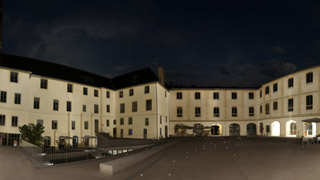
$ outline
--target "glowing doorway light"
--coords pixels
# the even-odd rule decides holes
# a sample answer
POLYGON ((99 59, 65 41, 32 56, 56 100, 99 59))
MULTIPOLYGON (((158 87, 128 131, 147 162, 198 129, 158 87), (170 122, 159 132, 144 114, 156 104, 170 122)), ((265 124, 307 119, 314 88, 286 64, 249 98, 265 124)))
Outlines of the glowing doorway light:
POLYGON ((280 123, 277 121, 276 121, 272 123, 271 126, 271 136, 280 136, 280 123))

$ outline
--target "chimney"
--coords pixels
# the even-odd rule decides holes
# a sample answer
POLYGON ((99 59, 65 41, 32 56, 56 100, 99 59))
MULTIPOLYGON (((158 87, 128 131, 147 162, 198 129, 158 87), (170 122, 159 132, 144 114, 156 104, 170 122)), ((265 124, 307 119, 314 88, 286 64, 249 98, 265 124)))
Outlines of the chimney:
POLYGON ((163 67, 159 66, 158 69, 158 78, 161 85, 164 86, 164 71, 163 67))

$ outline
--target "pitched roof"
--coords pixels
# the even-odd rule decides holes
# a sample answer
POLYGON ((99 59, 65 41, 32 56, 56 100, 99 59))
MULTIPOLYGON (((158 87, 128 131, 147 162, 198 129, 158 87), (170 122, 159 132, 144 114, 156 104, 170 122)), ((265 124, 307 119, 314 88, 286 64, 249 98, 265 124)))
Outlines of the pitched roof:
POLYGON ((24 57, 6 54, 1 54, 0 66, 17 69, 28 71, 32 72, 32 74, 60 79, 79 83, 99 87, 103 87, 111 89, 117 89, 149 82, 157 81, 158 79, 150 68, 148 68, 136 71, 119 76, 112 79, 81 70, 66 66, 50 62, 24 57))
POLYGON ((116 77, 112 79, 113 84, 115 89, 119 89, 131 86, 152 82, 158 81, 158 78, 153 72, 150 68, 146 68, 144 69, 143 69, 132 72, 122 75, 116 77))

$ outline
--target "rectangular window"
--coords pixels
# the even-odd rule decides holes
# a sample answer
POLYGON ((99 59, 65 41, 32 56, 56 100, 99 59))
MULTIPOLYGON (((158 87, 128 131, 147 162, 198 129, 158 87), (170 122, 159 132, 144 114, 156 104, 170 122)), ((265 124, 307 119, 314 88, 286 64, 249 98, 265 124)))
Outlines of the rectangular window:
POLYGON ((306 109, 309 110, 313 109, 313 96, 312 95, 308 95, 307 97, 306 95, 306 109))
POLYGON ((83 87, 83 95, 88 95, 88 88, 87 87, 83 87))
POLYGON ((288 80, 288 88, 295 86, 294 85, 294 80, 295 79, 291 78, 289 79, 288 80))
POLYGON ((178 99, 182 99, 182 92, 177 92, 176 95, 177 100, 178 99))
POLYGON ((7 102, 7 92, 5 91, 1 91, 0 96, 0 102, 5 103, 7 102))
POLYGON ((37 124, 43 125, 43 120, 38 119, 37 122, 37 124))
POLYGON ((260 105, 260 113, 264 112, 263 111, 262 105, 260 105))
POLYGON ((261 99, 262 97, 262 90, 259 91, 260 97, 261 99))
POLYGON ((40 88, 43 89, 47 89, 48 87, 48 80, 46 79, 41 79, 40 82, 40 88))
POLYGON ((99 105, 98 104, 94 104, 94 113, 97 114, 99 113, 99 105))
POLYGON ((145 118, 145 126, 148 126, 149 124, 149 118, 145 118))
POLYGON ((119 94, 119 98, 122 98, 123 96, 123 91, 120 91, 119 94))
POLYGON ((270 113, 269 108, 269 103, 266 103, 265 106, 265 113, 268 114, 270 113))
POLYGON ((109 120, 110 119, 106 120, 106 125, 108 128, 110 124, 109 120))
POLYGON ((106 112, 109 113, 110 111, 110 105, 106 105, 106 112))
POLYGON ((58 124, 57 120, 52 120, 52 129, 58 129, 58 124))
POLYGON ((201 96, 200 92, 195 92, 195 99, 201 99, 201 96))
POLYGON ((132 125, 133 123, 133 118, 131 117, 129 117, 128 122, 129 125, 132 125))
POLYGON ((120 118, 120 125, 123 125, 124 123, 124 118, 120 118))
POLYGON ((237 107, 232 107, 232 117, 237 117, 237 107))
POLYGON ((34 109, 39 109, 40 107, 40 98, 38 97, 34 97, 34 109))
POLYGON ((219 117, 220 115, 219 107, 214 107, 213 112, 214 110, 214 117, 219 117))
POLYGON ((278 102, 276 101, 274 102, 273 103, 273 110, 278 110, 278 102))
POLYGON ((249 107, 249 116, 254 116, 254 107, 249 107))
POLYGON ((73 91, 73 84, 67 84, 67 92, 72 93, 73 91))
POLYGON ((120 113, 125 113, 125 103, 121 103, 120 106, 120 113))
POLYGON ((135 102, 132 102, 132 112, 137 112, 137 101, 133 101, 135 102))
POLYGON ((7 116, 3 115, 0 115, 0 126, 5 126, 5 117, 7 116))
POLYGON ((236 92, 232 92, 232 99, 237 99, 237 93, 236 92))
POLYGON ((249 92, 249 99, 254 99, 254 93, 253 92, 249 92))
POLYGON ((67 110, 66 108, 67 112, 71 112, 72 110, 72 102, 71 101, 67 101, 67 110))
POLYGON ((277 92, 278 90, 278 84, 276 83, 274 84, 273 85, 273 92, 277 92))
POLYGON ((152 100, 150 99, 148 100, 146 100, 146 111, 152 110, 152 100))
POLYGON ((200 107, 196 107, 195 110, 195 117, 201 117, 201 111, 200 107))
POLYGON ((160 116, 160 124, 162 124, 162 116, 160 116))
POLYGON ((85 112, 86 112, 86 105, 83 105, 82 107, 82 111, 85 112))
POLYGON ((183 117, 183 112, 182 107, 177 107, 177 117, 183 117))
POLYGON ((110 92, 108 91, 106 91, 106 98, 110 98, 110 92))
POLYGON ((113 124, 116 125, 116 119, 114 119, 113 124))
POLYGON ((165 99, 167 96, 167 91, 165 91, 165 99))
POLYGON ((288 111, 293 111, 294 110, 294 106, 293 108, 294 105, 294 103, 293 99, 288 99, 288 111))
POLYGON ((14 105, 15 104, 21 104, 21 94, 19 93, 15 93, 14 105))
POLYGON ((72 121, 72 130, 75 130, 75 121, 72 121))
POLYGON ((265 93, 266 95, 269 94, 269 86, 265 87, 265 93))
POLYGON ((213 99, 219 99, 219 92, 214 92, 213 95, 213 99))
POLYGON ((149 86, 145 86, 145 90, 144 93, 147 94, 151 91, 150 90, 149 86))
POLYGON ((133 135, 133 129, 128 129, 128 135, 133 135))
POLYGON ((55 99, 53 101, 53 109, 54 111, 58 111, 59 107, 59 100, 55 99))
POLYGON ((12 116, 12 127, 17 127, 18 125, 18 117, 16 116, 12 116))
POLYGON ((18 83, 18 73, 16 72, 10 72, 10 82, 13 82, 18 83))
POLYGON ((87 130, 89 129, 89 125, 88 121, 84 121, 84 129, 87 130))
POLYGON ((129 89, 129 96, 133 96, 134 94, 134 89, 129 89))
POLYGON ((313 82, 313 74, 314 73, 310 72, 306 74, 306 83, 310 83, 313 82))
POLYGON ((99 91, 96 89, 94 89, 94 97, 98 97, 99 95, 99 91))

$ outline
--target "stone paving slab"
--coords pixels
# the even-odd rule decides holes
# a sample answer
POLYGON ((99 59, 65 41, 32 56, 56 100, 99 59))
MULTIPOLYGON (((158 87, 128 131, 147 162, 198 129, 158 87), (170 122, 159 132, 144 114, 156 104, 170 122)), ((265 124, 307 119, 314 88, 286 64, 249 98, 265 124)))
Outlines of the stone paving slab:
POLYGON ((295 180, 301 179, 318 180, 320 176, 320 144, 315 144, 308 146, 302 146, 300 140, 292 140, 268 138, 245 138, 215 137, 213 138, 201 138, 179 139, 177 144, 156 154, 120 173, 113 176, 110 176, 99 173, 99 163, 107 161, 105 159, 78 163, 70 165, 39 169, 33 168, 28 160, 18 148, 12 147, 0 147, 0 180, 15 179, 75 179, 79 180, 86 179, 98 180, 103 179, 113 180, 132 179, 144 179, 148 180, 167 179, 182 179, 187 180, 191 179, 244 180, 282 180, 286 179, 295 180))

